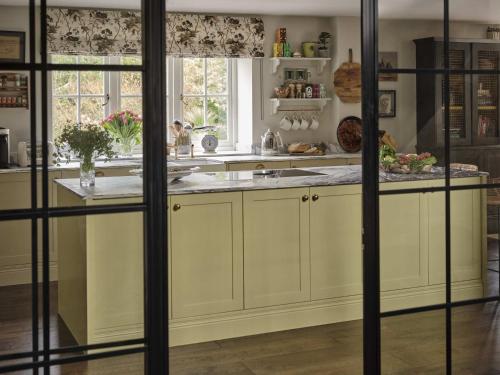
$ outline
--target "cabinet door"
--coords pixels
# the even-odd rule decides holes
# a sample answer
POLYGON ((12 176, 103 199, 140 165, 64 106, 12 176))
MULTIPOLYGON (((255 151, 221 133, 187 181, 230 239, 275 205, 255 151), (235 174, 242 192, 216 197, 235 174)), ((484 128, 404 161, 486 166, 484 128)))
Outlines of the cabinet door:
POLYGON ((362 242, 361 188, 359 184, 351 186, 325 187, 311 188, 310 219, 311 284, 311 299, 314 300, 362 294, 362 242))
POLYGON ((172 317, 177 318, 217 313, 243 309, 243 282, 242 273, 243 253, 242 230, 242 193, 218 193, 171 196, 171 220, 170 227, 171 245, 172 317))
POLYGON ((249 170, 272 169, 283 169, 290 168, 290 161, 266 161, 264 162, 260 162, 238 163, 228 163, 228 171, 239 171, 249 170))
POLYGON ((323 159, 301 160, 291 160, 291 168, 303 168, 320 167, 339 166, 343 166, 347 164, 347 160, 344 158, 334 158, 330 159, 323 159))
POLYGON ((380 256, 381 290, 385 291, 424 286, 428 284, 428 255, 426 209, 424 194, 404 194, 402 195, 388 195, 380 197, 380 256))
MULTIPOLYGON (((473 85, 472 90, 473 96, 472 137, 474 144, 497 144, 500 140, 500 120, 498 104, 499 104, 500 82, 498 74, 478 74, 473 76, 473 85)), ((500 67, 500 46, 488 43, 489 44, 473 44, 473 69, 480 70, 498 70, 500 67)))
MULTIPOLYGON (((481 279, 482 240, 481 229, 482 220, 481 215, 486 215, 481 209, 481 190, 464 190, 462 191, 452 191, 451 196, 451 252, 452 282, 481 279)), ((445 198, 444 193, 433 193, 429 195, 429 228, 430 284, 440 284, 445 283, 445 198)))
POLYGON ((282 189, 244 192, 244 210, 245 214, 244 227, 244 274, 245 308, 252 308, 308 301, 310 297, 309 231, 309 189, 304 187, 299 189, 282 189))

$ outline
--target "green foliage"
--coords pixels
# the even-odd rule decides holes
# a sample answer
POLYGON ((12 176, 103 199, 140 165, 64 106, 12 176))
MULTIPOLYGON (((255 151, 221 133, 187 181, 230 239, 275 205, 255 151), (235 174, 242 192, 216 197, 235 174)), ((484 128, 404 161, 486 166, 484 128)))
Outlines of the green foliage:
POLYGON ((91 169, 92 165, 92 161, 94 157, 105 156, 109 161, 115 154, 112 147, 113 139, 101 126, 94 124, 81 124, 75 125, 71 123, 67 123, 62 129, 61 133, 55 141, 56 151, 55 155, 59 163, 63 158, 69 163, 71 156, 71 152, 83 162, 82 168, 87 171, 91 169))

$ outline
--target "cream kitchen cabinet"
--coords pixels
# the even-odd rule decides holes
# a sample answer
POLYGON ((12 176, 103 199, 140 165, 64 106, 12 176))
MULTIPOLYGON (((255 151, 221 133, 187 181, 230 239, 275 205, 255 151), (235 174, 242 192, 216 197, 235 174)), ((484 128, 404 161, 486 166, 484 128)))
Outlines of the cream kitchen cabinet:
POLYGON ((310 241, 311 263, 311 295, 313 300, 359 295, 362 293, 362 245, 361 230, 362 226, 361 217, 361 185, 348 185, 346 186, 324 187, 315 187, 310 189, 311 198, 310 209, 310 241))
POLYGON ((179 318, 239 310, 243 309, 243 233, 242 192, 171 196, 170 211, 171 222, 170 227, 172 302, 172 318, 179 318))
POLYGON ((260 162, 247 162, 227 163, 227 171, 242 171, 248 170, 271 169, 285 169, 290 168, 290 161, 264 161, 260 162))
POLYGON ((252 308, 301 302, 310 300, 309 232, 309 188, 253 191, 243 193, 244 209, 244 272, 245 308, 252 308))
MULTIPOLYGON (((482 221, 481 213, 482 195, 486 192, 479 190, 459 190, 451 192, 450 198, 451 222, 451 248, 452 282, 457 282, 481 279, 482 259, 487 255, 481 251, 486 234, 483 229, 487 226, 482 221)), ((445 195, 441 192, 429 194, 429 224, 430 284, 445 284, 445 195)), ((478 184, 477 179, 462 179, 458 181, 453 181, 455 185, 478 184)))
MULTIPOLYGON (((0 222, 0 286, 31 283, 31 220, 18 220, 0 222)), ((0 210, 31 208, 31 176, 29 172, 0 173, 0 210)), ((55 250, 53 238, 53 223, 52 219, 49 223, 49 236, 50 276, 52 280, 57 278, 55 263, 55 250)), ((49 172, 49 206, 53 205, 53 194, 52 181, 60 176, 60 172, 49 172)), ((39 220, 38 231, 38 245, 39 261, 41 261, 42 245, 42 229, 41 220, 39 220)), ((42 194, 41 175, 37 177, 38 187, 37 203, 40 208, 42 204, 42 194)))

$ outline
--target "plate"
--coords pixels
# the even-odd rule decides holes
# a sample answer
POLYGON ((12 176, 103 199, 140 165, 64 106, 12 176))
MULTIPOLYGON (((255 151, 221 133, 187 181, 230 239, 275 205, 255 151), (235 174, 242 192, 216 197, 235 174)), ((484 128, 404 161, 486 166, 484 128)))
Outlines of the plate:
POLYGON ((339 144, 345 152, 351 153, 360 152, 362 145, 362 121, 359 117, 353 116, 348 116, 341 121, 337 129, 337 136, 339 144))

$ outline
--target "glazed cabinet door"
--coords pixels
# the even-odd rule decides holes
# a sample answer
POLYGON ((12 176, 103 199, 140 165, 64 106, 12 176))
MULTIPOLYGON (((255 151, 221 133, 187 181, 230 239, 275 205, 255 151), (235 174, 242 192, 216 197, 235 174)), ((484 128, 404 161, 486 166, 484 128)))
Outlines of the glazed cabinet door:
POLYGON ((171 196, 170 208, 171 212, 170 234, 171 258, 172 307, 172 318, 180 318, 239 310, 243 308, 243 287, 242 192, 220 193, 181 195, 171 196))
POLYGON ((310 300, 309 228, 309 188, 300 188, 296 189, 280 189, 243 192, 245 218, 244 223, 244 274, 245 308, 252 308, 301 302, 310 300))
MULTIPOLYGON (((427 213, 427 207, 424 194, 403 194, 401 195, 386 195, 380 197, 380 273, 382 291, 397 290, 428 285, 428 272, 427 213)), ((401 183, 395 183, 389 188, 406 188, 411 186, 416 187, 416 183, 409 184, 401 183)))
POLYGON ((361 188, 359 184, 349 186, 323 187, 311 188, 310 221, 311 280, 311 296, 312 300, 358 295, 362 293, 362 241, 361 188))

